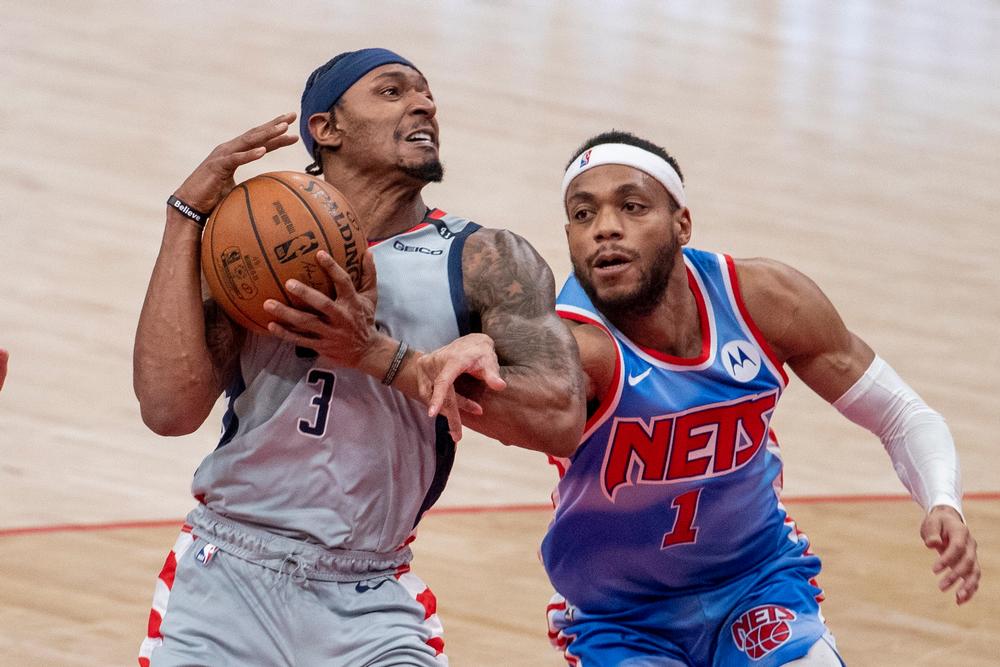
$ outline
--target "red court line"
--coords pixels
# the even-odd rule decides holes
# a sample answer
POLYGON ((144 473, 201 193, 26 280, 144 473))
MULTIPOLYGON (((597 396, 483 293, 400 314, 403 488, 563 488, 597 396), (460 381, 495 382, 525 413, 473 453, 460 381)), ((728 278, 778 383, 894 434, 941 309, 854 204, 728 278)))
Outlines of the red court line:
MULTIPOLYGON (((5 537, 34 534, 74 532, 92 532, 112 530, 168 527, 172 526, 179 527, 183 522, 182 518, 153 520, 84 524, 58 524, 0 529, 0 538, 5 537)), ((890 502, 911 501, 910 496, 903 494, 858 494, 848 495, 790 496, 781 499, 787 504, 840 504, 874 502, 890 502)), ((431 509, 427 514, 481 514, 486 513, 552 511, 552 504, 516 504, 514 505, 482 506, 456 506, 431 509)), ((1000 492, 973 492, 964 494, 964 500, 980 500, 991 501, 1000 500, 1000 492)))

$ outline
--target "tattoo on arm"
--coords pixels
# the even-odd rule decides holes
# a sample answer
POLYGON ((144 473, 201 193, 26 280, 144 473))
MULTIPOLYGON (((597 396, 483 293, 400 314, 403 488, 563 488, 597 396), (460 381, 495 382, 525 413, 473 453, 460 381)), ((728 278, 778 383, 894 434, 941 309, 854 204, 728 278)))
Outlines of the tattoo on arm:
POLYGON ((246 333, 231 321, 214 298, 210 297, 203 301, 203 308, 205 324, 205 336, 209 354, 212 360, 215 374, 219 387, 223 389, 228 386, 237 368, 240 348, 246 333))
POLYGON ((545 262, 525 240, 508 231, 483 229, 471 235, 466 242, 463 258, 464 287, 469 308, 480 315, 483 332, 494 338, 497 354, 507 374, 543 371, 563 377, 573 369, 572 359, 576 353, 572 336, 555 313, 555 287, 553 275, 545 262))

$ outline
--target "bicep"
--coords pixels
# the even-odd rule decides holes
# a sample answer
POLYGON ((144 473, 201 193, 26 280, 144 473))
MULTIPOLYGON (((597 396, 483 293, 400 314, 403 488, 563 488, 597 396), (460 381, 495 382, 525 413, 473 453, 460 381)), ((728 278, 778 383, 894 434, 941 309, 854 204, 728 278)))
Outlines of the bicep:
POLYGON ((493 338, 498 358, 503 366, 528 368, 561 374, 579 372, 575 341, 555 312, 555 289, 554 278, 547 264, 527 242, 510 232, 483 229, 470 236, 463 253, 463 274, 465 294, 470 308, 478 314, 483 332, 493 338))
POLYGON ((874 352, 862 339, 848 329, 834 305, 816 284, 805 275, 786 265, 768 260, 743 262, 739 270, 742 293, 752 316, 771 347, 805 384, 828 402, 834 402, 859 379, 874 359, 874 352))
POLYGON ((842 396, 864 373, 874 358, 874 353, 864 341, 851 332, 847 331, 848 338, 843 345, 833 348, 820 350, 789 359, 789 365, 802 381, 824 399, 832 403, 842 396))

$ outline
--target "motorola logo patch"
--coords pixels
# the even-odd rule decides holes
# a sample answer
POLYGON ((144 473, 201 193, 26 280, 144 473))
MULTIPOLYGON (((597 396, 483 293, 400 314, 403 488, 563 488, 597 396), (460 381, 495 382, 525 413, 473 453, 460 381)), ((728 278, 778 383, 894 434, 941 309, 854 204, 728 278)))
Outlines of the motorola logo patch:
POLYGON ((745 340, 733 340, 724 345, 721 351, 722 363, 728 374, 736 381, 745 383, 754 379, 759 373, 761 365, 761 359, 757 347, 745 340))

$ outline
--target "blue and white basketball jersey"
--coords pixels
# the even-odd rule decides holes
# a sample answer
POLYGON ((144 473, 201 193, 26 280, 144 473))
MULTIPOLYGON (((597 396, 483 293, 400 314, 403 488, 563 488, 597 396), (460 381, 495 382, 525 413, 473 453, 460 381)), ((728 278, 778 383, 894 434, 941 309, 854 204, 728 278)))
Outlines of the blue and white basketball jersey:
POLYGON ((633 343, 597 311, 574 276, 570 276, 557 299, 560 316, 600 327, 614 339, 617 357, 613 382, 586 424, 582 442, 572 458, 555 460, 562 477, 554 494, 555 514, 541 548, 544 565, 556 590, 575 608, 590 614, 617 614, 675 592, 688 592, 718 586, 780 556, 807 550, 779 501, 782 464, 770 420, 788 378, 747 313, 741 298, 733 261, 729 256, 684 248, 689 286, 696 299, 702 334, 702 348, 697 358, 674 358, 633 343))
MULTIPOLYGON (((405 542, 424 511, 438 499, 450 472, 455 447, 441 418, 428 418, 424 405, 356 370, 338 367, 325 358, 271 336, 249 333, 240 354, 240 374, 231 390, 220 443, 195 472, 192 488, 194 496, 218 514, 286 536, 337 549, 382 553, 393 551, 405 542)), ((430 351, 470 332, 470 315, 466 308, 461 265, 464 242, 480 226, 433 209, 418 226, 390 238, 368 243, 377 267, 378 293, 376 324, 383 331, 417 349, 430 351)))

